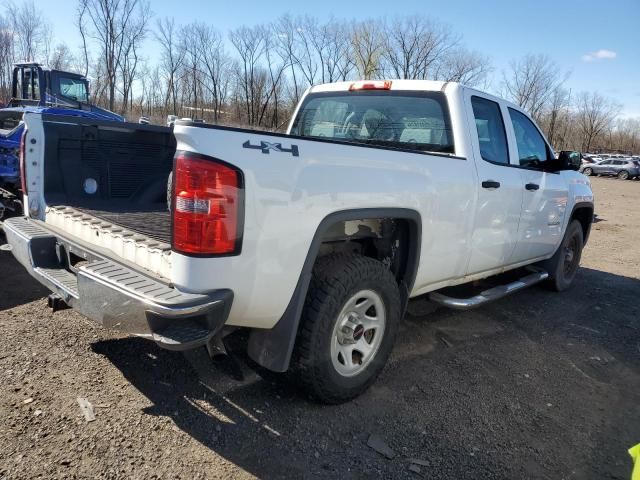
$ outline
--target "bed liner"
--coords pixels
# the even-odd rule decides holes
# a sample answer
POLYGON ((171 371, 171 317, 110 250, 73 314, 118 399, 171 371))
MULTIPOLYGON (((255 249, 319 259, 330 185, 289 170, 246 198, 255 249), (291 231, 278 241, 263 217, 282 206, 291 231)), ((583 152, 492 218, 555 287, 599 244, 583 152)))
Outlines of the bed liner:
POLYGON ((123 208, 100 206, 99 208, 79 207, 73 207, 78 211, 84 213, 112 224, 132 230, 136 233, 141 234, 163 243, 171 244, 171 216, 166 207, 143 209, 132 211, 123 208))
POLYGON ((55 227, 86 242, 111 251, 118 256, 165 278, 170 278, 171 256, 170 236, 171 232, 171 216, 169 211, 157 209, 143 209, 136 211, 120 211, 112 206, 110 212, 96 208, 57 205, 46 207, 45 223, 55 227))

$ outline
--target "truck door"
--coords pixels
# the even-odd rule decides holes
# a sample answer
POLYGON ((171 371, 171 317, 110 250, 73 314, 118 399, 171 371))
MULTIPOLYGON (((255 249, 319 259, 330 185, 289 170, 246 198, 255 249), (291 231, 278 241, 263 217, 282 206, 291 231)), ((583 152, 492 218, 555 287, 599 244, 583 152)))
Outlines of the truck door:
POLYGON ((510 157, 504 118, 504 109, 498 102, 474 93, 467 95, 466 99, 470 128, 469 127, 478 177, 478 197, 471 243, 471 253, 467 271, 469 275, 498 268, 506 264, 515 249, 523 195, 522 178, 519 169, 510 166, 510 157))
POLYGON ((509 263, 517 263, 535 259, 552 254, 563 236, 563 222, 568 199, 568 188, 561 174, 542 171, 545 162, 554 158, 552 151, 536 125, 526 114, 509 106, 508 130, 517 150, 518 170, 522 178, 524 189, 524 198, 516 248, 509 263))

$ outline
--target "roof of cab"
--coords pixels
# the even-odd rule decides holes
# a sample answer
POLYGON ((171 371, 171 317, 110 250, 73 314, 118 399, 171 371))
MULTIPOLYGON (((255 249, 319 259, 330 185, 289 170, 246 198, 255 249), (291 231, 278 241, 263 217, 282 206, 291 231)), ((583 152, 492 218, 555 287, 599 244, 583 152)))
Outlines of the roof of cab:
MULTIPOLYGON (((424 80, 413 80, 391 79, 391 86, 390 90, 397 90, 436 91, 441 91, 447 85, 457 83, 455 82, 451 82, 424 80)), ((348 81, 322 84, 314 86, 309 90, 309 93, 345 91, 349 91, 350 86, 355 83, 363 81, 361 80, 356 80, 352 81, 348 81)), ((369 80, 372 82, 381 81, 382 79, 378 80, 369 80)))
POLYGON ((19 62, 14 64, 14 67, 39 67, 44 71, 62 73, 71 76, 80 78, 84 79, 88 78, 85 75, 78 73, 66 71, 62 70, 54 69, 44 64, 41 64, 37 62, 19 62))

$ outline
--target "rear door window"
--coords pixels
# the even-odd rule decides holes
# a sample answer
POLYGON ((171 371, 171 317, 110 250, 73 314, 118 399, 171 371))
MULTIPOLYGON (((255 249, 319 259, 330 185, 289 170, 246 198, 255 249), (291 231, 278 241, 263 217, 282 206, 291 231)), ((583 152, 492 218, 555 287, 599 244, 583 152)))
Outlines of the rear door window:
POLYGON ((294 135, 400 148, 410 150, 443 153, 454 153, 454 146, 447 103, 444 95, 440 92, 378 91, 361 91, 357 92, 331 92, 311 94, 307 96, 294 122, 291 132, 294 135))
POLYGON ((474 117, 479 143, 481 157, 485 160, 494 163, 508 165, 509 161, 508 146, 503 118, 499 104, 493 101, 480 97, 472 96, 471 100, 474 117))

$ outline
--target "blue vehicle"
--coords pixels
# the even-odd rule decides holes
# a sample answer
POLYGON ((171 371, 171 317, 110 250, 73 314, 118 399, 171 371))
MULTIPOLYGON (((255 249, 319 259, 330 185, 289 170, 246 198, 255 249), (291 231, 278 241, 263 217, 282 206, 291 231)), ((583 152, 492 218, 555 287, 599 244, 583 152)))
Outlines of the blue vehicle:
POLYGON ((12 97, 7 106, 0 109, 0 221, 4 216, 21 214, 21 193, 19 156, 21 140, 24 128, 22 123, 23 115, 28 112, 55 114, 121 122, 125 121, 123 117, 117 114, 90 104, 89 93, 89 83, 86 77, 74 73, 57 70, 53 70, 36 63, 21 63, 14 66, 12 81, 12 97))

